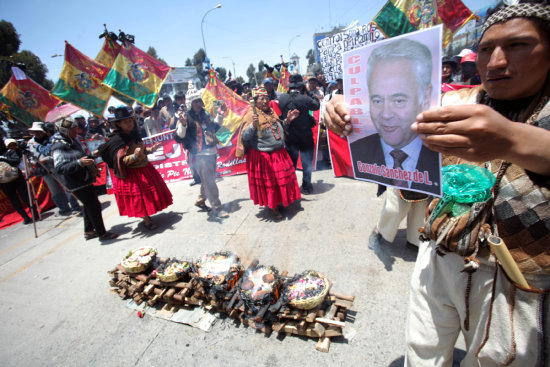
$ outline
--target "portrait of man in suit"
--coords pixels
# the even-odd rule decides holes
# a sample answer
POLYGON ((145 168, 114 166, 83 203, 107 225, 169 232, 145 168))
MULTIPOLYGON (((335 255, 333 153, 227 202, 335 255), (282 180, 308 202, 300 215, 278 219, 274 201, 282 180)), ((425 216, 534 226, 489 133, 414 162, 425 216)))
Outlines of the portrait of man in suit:
POLYGON ((430 108, 434 88, 432 84, 432 55, 428 46, 413 40, 404 38, 382 44, 373 50, 367 61, 366 73, 370 119, 377 133, 358 139, 350 144, 351 157, 356 178, 370 180, 386 185, 409 190, 440 195, 440 159, 439 154, 430 150, 423 145, 421 139, 409 128, 419 113, 430 108))

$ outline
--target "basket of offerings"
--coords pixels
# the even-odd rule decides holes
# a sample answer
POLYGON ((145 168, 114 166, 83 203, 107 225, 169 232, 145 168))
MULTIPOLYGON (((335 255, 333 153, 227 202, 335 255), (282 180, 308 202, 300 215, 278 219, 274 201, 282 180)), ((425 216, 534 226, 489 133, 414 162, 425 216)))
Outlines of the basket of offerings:
POLYGON ((195 263, 195 272, 198 279, 220 290, 229 290, 233 288, 242 274, 243 268, 238 257, 234 254, 230 252, 217 252, 204 255, 199 261, 195 263))
POLYGON ((148 269, 156 257, 158 253, 157 249, 150 247, 143 247, 131 251, 121 260, 121 265, 126 272, 134 274, 140 273, 148 269))
POLYGON ((161 281, 166 283, 170 282, 174 282, 181 279, 186 274, 191 270, 191 266, 190 262, 173 259, 169 261, 160 265, 154 272, 155 277, 161 281))
POLYGON ((279 296, 280 278, 277 269, 271 266, 258 265, 246 270, 238 285, 239 298, 243 301, 250 310, 256 313, 264 306, 275 302, 279 296))
POLYGON ((309 270, 305 272, 297 275, 285 283, 283 294, 284 299, 293 307, 295 308, 307 310, 315 308, 324 300, 328 293, 331 285, 329 280, 325 276, 318 272, 313 270, 309 270))

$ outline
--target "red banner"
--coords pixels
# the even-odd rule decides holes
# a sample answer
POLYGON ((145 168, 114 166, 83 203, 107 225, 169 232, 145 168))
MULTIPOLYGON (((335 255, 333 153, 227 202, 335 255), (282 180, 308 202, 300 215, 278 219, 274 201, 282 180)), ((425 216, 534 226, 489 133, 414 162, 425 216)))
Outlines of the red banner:
MULTIPOLYGON (((148 156, 149 160, 159 172, 166 183, 176 182, 193 177, 188 162, 188 155, 181 145, 174 140, 175 129, 155 135, 150 138, 144 138, 145 145, 149 147, 158 142, 162 146, 156 151, 148 156)), ((237 138, 238 134, 235 134, 229 144, 224 147, 218 144, 217 172, 219 176, 228 176, 246 173, 246 158, 237 158, 235 155, 237 138)))
MULTIPOLYGON (((11 203, 2 190, 0 190, 0 229, 8 227, 23 220, 20 215, 16 212, 11 203)), ((30 179, 30 181, 34 188, 38 204, 41 209, 40 211, 43 212, 54 206, 54 204, 52 200, 47 186, 42 177, 36 176, 30 179)), ((26 209, 27 214, 30 216, 30 211, 26 209)))

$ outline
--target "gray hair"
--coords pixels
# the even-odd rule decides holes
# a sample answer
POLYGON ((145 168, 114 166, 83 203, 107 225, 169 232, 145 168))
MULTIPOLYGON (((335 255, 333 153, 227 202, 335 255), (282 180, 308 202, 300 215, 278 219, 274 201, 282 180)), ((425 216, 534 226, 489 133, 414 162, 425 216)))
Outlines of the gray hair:
POLYGON ((385 44, 375 49, 371 54, 367 63, 367 85, 370 83, 371 73, 375 64, 379 62, 390 61, 397 58, 401 58, 411 61, 414 67, 417 80, 419 87, 419 103, 421 102, 428 86, 431 82, 432 66, 432 54, 428 47, 419 42, 407 39, 399 39, 385 44))

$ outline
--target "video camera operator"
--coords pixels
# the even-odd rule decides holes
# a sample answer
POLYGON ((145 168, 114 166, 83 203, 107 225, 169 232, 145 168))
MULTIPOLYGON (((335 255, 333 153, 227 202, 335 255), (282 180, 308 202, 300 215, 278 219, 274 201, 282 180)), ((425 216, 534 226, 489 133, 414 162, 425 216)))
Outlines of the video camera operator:
POLYGON ((289 92, 281 95, 279 99, 279 107, 282 112, 281 119, 285 119, 290 111, 295 110, 299 110, 299 115, 288 126, 288 130, 285 137, 286 148, 296 169, 299 155, 301 158, 303 170, 302 189, 304 194, 310 194, 313 190, 311 181, 314 147, 313 134, 312 129, 316 124, 315 119, 310 115, 309 111, 315 111, 320 109, 320 101, 312 93, 307 91, 302 76, 298 74, 292 74, 289 79, 289 92))
MULTIPOLYGON (((23 154, 23 150, 26 149, 26 142, 21 142, 19 143, 14 139, 9 138, 4 141, 7 150, 5 152, 1 152, 0 161, 8 163, 12 167, 16 168, 19 171, 17 177, 8 182, 0 183, 0 188, 9 200, 14 208, 24 220, 24 224, 28 224, 32 223, 32 219, 28 215, 21 202, 25 203, 27 207, 32 208, 29 198, 27 187, 23 173, 18 168, 23 154)), ((39 220, 39 216, 38 211, 34 207, 33 212, 36 220, 39 220)))

